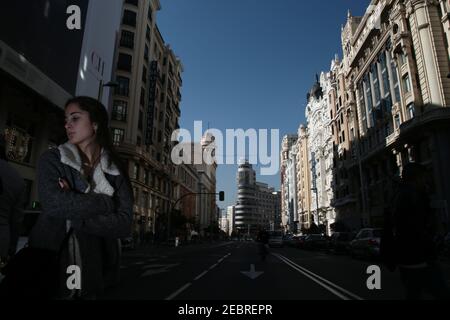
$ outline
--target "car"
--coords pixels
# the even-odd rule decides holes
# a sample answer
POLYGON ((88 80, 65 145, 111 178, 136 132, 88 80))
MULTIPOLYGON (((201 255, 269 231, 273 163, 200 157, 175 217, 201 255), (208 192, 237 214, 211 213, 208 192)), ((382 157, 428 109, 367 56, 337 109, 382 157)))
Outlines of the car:
POLYGON ((444 237, 442 245, 442 255, 447 258, 450 258, 450 232, 444 237))
POLYGON ((328 249, 329 240, 328 239, 325 235, 321 234, 310 234, 312 235, 307 235, 304 239, 303 248, 309 250, 324 250, 328 249))
POLYGON ((283 233, 280 231, 271 231, 273 232, 269 232, 269 236, 268 245, 271 247, 283 247, 284 243, 283 242, 283 233))
POLYGON ((336 232, 331 236, 329 246, 329 251, 335 253, 345 253, 349 252, 350 242, 354 239, 355 235, 354 233, 348 232, 336 232))
POLYGON ((125 238, 121 239, 121 244, 122 250, 127 251, 127 250, 131 250, 135 249, 135 242, 133 237, 127 237, 129 238, 125 238))
POLYGON ((349 250, 352 257, 363 257, 367 258, 376 259, 380 257, 380 242, 382 233, 382 229, 378 228, 364 228, 359 231, 354 240, 350 241, 349 250))

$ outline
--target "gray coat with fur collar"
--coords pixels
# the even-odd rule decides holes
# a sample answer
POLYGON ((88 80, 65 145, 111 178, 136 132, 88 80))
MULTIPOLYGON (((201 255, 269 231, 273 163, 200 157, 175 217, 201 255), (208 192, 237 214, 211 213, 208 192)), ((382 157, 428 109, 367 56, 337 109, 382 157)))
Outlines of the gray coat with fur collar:
POLYGON ((131 232, 133 200, 133 195, 129 184, 114 164, 109 164, 108 155, 103 153, 99 164, 96 168, 93 175, 93 185, 89 185, 81 173, 81 160, 77 148, 73 145, 67 143, 55 149, 49 150, 42 155, 38 163, 38 187, 39 197, 43 210, 30 235, 30 246, 58 251, 67 231, 67 220, 74 229, 77 248, 82 258, 75 262, 82 265, 82 284, 84 292, 95 293, 101 292, 106 277, 105 270, 119 269, 119 256, 118 239, 128 237, 131 232), (64 178, 71 187, 71 191, 62 191, 58 183, 58 178, 64 178))

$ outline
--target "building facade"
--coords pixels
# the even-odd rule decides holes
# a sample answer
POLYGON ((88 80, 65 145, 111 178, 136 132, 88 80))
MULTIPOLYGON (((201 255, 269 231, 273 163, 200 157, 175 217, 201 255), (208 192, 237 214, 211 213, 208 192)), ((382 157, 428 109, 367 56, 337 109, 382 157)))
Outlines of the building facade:
MULTIPOLYGON (((112 80, 115 46, 123 3, 119 0, 105 2, 77 0, 70 3, 79 6, 81 13, 81 30, 70 30, 66 27, 67 3, 55 0, 31 2, 25 1, 4 2, 0 3, 0 134, 5 134, 7 142, 7 155, 11 165, 17 169, 26 182, 26 209, 40 208, 32 204, 38 202, 36 175, 36 164, 41 154, 49 149, 67 141, 64 126, 64 105, 69 98, 78 95, 87 95, 97 98, 99 94, 100 82, 112 80)), ((108 106, 109 91, 105 87, 102 101, 108 106)))
POLYGON ((328 95, 331 89, 331 73, 322 73, 318 78, 307 96, 306 116, 309 136, 308 142, 309 156, 309 164, 311 176, 311 208, 314 218, 314 223, 319 229, 322 232, 330 233, 330 225, 335 222, 335 215, 334 208, 330 205, 333 198, 333 191, 332 187, 333 179, 333 148, 331 124, 331 120, 330 103, 328 95))
POLYGON ((227 209, 227 216, 229 228, 229 235, 231 236, 235 231, 235 206, 228 206, 227 209))
POLYGON ((291 219, 291 213, 293 206, 290 206, 290 199, 292 199, 291 193, 292 193, 294 189, 292 189, 294 177, 292 167, 293 169, 292 156, 290 159, 291 150, 292 146, 296 143, 298 138, 297 135, 285 135, 282 140, 282 148, 280 156, 281 191, 281 222, 285 231, 285 232, 290 231, 291 226, 293 223, 293 219, 291 219))
POLYGON ((135 199, 134 212, 135 218, 134 233, 141 234, 153 231, 162 236, 167 233, 169 220, 166 218, 180 194, 180 188, 175 166, 171 162, 170 155, 173 145, 170 139, 173 131, 179 127, 181 91, 183 66, 170 47, 165 43, 156 23, 156 13, 161 7, 158 0, 125 0, 123 9, 122 20, 117 46, 116 81, 118 85, 114 90, 111 114, 111 127, 114 143, 122 157, 127 161, 135 199))
POLYGON ((298 133, 297 150, 298 148, 297 159, 297 208, 299 217, 300 229, 301 231, 310 229, 313 219, 311 211, 311 180, 309 156, 308 131, 307 127, 302 124, 299 128, 298 133))
POLYGON ((268 184, 264 183, 256 182, 256 195, 258 211, 258 226, 266 230, 270 230, 272 231, 280 229, 280 223, 277 224, 277 213, 279 205, 280 205, 278 193, 276 193, 274 188, 269 187, 268 184))
POLYGON ((356 139, 350 141, 350 153, 355 155, 349 169, 359 192, 355 192, 362 215, 361 226, 382 226, 384 212, 389 209, 402 168, 409 162, 417 162, 426 166, 432 183, 433 205, 441 214, 443 218, 448 215, 448 202, 450 198, 449 172, 446 164, 449 162, 449 104, 450 98, 449 59, 450 53, 448 44, 449 30, 449 1, 401 1, 373 0, 365 15, 354 22, 354 18, 349 14, 347 25, 343 31, 344 69, 348 98, 345 105, 350 131, 354 131, 356 139))
POLYGON ((256 231, 258 222, 258 218, 256 192, 256 174, 252 167, 253 166, 246 161, 239 165, 237 177, 238 193, 237 198, 237 202, 235 206, 235 223, 236 231, 242 234, 249 234, 256 231))

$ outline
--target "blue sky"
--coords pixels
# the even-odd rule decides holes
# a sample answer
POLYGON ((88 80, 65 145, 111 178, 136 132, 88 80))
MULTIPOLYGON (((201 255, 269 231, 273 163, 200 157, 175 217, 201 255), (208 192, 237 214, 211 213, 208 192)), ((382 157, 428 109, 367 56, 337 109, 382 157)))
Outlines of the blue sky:
MULTIPOLYGON (((181 59, 184 66, 180 126, 192 131, 194 121, 202 120, 205 131, 208 126, 222 130, 231 129, 280 129, 280 140, 284 134, 297 132, 300 123, 305 123, 304 113, 307 93, 315 79, 315 74, 329 69, 332 58, 337 52, 341 57, 340 35, 341 25, 345 23, 348 9, 354 16, 363 15, 370 0, 318 0, 314 1, 292 0, 161 0, 162 9, 158 14, 157 22, 164 39, 181 59)), ((221 165, 217 173, 217 189, 226 191, 226 201, 218 204, 222 208, 235 203, 237 165, 221 165)), ((259 176, 259 167, 255 167, 258 175, 257 180, 280 189, 280 176, 259 176)))

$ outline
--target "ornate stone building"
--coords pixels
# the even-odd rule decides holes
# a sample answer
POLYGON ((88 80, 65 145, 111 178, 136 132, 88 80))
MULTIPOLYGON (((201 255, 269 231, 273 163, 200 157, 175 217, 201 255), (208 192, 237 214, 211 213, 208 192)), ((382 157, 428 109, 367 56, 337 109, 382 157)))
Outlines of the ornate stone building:
POLYGON ((433 204, 445 218, 448 213, 448 202, 450 198, 450 170, 447 165, 450 161, 450 113, 449 44, 449 21, 450 3, 443 0, 438 1, 412 0, 408 1, 390 0, 373 0, 363 18, 348 17, 347 23, 342 33, 344 56, 339 74, 344 74, 346 91, 341 111, 346 122, 345 129, 349 131, 349 144, 341 146, 351 154, 345 163, 350 187, 347 195, 337 197, 338 202, 348 196, 354 209, 361 214, 360 225, 349 227, 382 226, 384 212, 390 207, 398 179, 405 164, 409 162, 421 163, 427 167, 432 184, 433 204), (357 199, 357 205, 353 206, 353 199, 357 199))
POLYGON ((328 95, 331 89, 331 73, 322 73, 310 91, 307 96, 306 116, 308 128, 308 139, 309 161, 311 188, 311 200, 310 205, 314 223, 323 232, 330 233, 330 225, 334 223, 335 219, 334 208, 330 205, 333 198, 332 179, 333 181, 333 148, 330 111, 329 99, 328 95))

